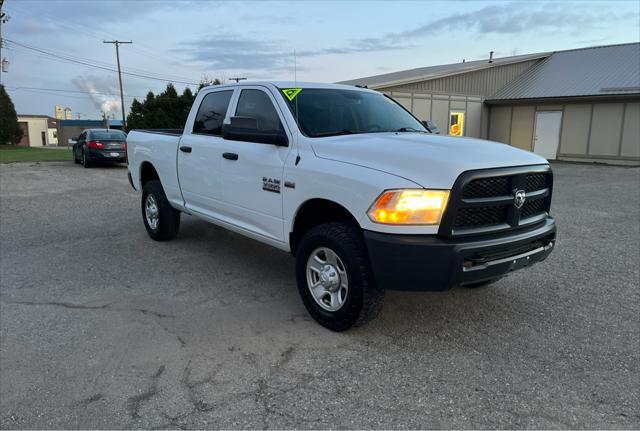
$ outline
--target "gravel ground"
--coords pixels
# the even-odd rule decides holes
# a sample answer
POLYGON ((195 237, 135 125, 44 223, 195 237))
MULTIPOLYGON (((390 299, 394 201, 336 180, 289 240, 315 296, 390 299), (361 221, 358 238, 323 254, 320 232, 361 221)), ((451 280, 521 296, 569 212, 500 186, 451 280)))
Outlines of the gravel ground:
POLYGON ((128 186, 124 167, 104 167, 87 170, 67 162, 0 165, 0 428, 640 428, 640 307, 638 258, 640 250, 640 169, 555 163, 554 213, 558 220, 559 236, 557 248, 547 261, 514 274, 485 289, 457 289, 444 293, 388 293, 382 315, 370 325, 344 333, 333 333, 314 323, 307 315, 295 287, 293 257, 185 215, 178 239, 161 244, 148 239, 139 214, 139 195, 128 186))

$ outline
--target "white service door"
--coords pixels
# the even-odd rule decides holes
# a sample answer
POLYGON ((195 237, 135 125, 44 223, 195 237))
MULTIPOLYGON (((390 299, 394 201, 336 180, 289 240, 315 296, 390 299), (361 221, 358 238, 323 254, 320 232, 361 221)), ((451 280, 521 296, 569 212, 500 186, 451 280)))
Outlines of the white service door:
POLYGON ((549 160, 556 160, 559 143, 562 112, 558 111, 536 112, 535 123, 534 143, 533 148, 535 153, 540 155, 549 160))

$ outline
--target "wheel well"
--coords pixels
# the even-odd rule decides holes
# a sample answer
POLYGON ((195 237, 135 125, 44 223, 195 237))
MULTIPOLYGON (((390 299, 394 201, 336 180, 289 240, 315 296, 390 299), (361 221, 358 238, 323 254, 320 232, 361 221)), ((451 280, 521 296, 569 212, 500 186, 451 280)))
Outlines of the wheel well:
POLYGON ((337 222, 345 222, 354 224, 355 226, 359 226, 358 222, 352 214, 344 207, 332 201, 321 199, 312 199, 303 203, 297 212, 295 217, 292 231, 289 235, 290 245, 291 252, 295 255, 298 245, 304 234, 314 227, 324 223, 337 222))
POLYGON ((155 180, 160 180, 156 170, 150 162, 145 162, 141 165, 140 176, 140 184, 142 189, 148 181, 155 180))

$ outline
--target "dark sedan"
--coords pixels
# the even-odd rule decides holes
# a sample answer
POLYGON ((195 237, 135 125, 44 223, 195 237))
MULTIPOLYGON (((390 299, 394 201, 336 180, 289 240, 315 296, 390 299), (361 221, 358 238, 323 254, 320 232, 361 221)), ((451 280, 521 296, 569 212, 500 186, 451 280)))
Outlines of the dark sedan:
POLYGON ((126 134, 122 131, 110 129, 87 129, 80 134, 73 146, 73 159, 75 163, 81 163, 86 169, 97 163, 126 163, 126 134))

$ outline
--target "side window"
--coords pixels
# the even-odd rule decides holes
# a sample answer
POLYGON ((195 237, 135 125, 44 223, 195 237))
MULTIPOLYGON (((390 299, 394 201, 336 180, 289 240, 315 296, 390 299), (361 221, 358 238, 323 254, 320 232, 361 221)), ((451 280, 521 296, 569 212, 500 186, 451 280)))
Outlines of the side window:
POLYGON ((220 136, 223 121, 226 115, 227 110, 233 91, 221 91, 213 92, 205 96, 201 104, 195 119, 193 129, 193 133, 220 136))
POLYGON ((261 90, 247 89, 241 92, 237 105, 235 116, 256 118, 257 122, 258 130, 282 130, 283 128, 276 110, 267 94, 261 90))

